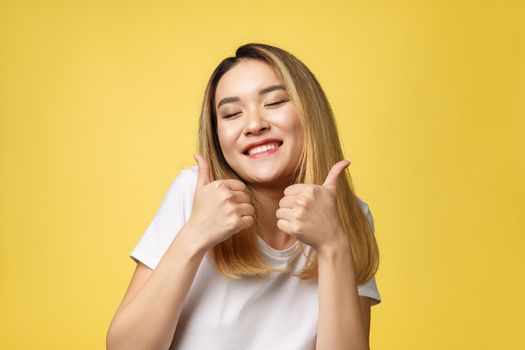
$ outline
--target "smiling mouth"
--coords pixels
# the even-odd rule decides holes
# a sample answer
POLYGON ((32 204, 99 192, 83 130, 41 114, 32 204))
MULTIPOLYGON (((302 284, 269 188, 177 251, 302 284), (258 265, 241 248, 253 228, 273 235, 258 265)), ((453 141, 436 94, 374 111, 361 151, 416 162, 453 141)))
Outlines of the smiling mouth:
POLYGON ((249 151, 243 152, 244 155, 249 157, 252 158, 256 158, 274 153, 278 150, 279 150, 282 145, 283 145, 283 141, 280 141, 277 147, 263 152, 251 154, 251 155, 247 152, 249 151))

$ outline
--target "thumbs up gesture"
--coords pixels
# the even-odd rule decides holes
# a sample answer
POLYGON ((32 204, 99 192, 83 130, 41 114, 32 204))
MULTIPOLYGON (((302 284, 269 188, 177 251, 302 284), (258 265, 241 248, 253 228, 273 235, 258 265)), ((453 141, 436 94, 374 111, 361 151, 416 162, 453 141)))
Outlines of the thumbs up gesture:
POLYGON ((345 239, 342 223, 340 221, 337 206, 336 188, 338 179, 343 170, 351 164, 346 160, 342 160, 333 165, 326 178, 323 185, 309 184, 294 184, 286 188, 284 192, 284 196, 279 203, 279 209, 276 211, 277 223, 278 228, 300 241, 311 246, 318 252, 325 249, 326 247, 335 246, 344 238, 345 239))
POLYGON ((233 179, 210 181, 211 175, 209 163, 203 156, 198 154, 194 156, 198 164, 198 175, 191 214, 187 224, 191 229, 192 235, 206 250, 223 241, 242 230, 251 226, 254 222, 253 216, 255 211, 248 194, 245 192, 246 186, 243 182, 233 179))

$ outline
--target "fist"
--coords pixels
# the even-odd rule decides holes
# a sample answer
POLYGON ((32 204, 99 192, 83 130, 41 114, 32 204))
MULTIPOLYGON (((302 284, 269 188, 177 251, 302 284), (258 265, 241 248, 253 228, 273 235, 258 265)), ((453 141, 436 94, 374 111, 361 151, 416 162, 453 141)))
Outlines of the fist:
POLYGON ((276 217, 278 218, 277 225, 281 230, 291 235, 302 242, 311 246, 318 251, 323 249, 331 245, 337 245, 342 239, 346 239, 338 212, 336 191, 338 178, 345 168, 351 165, 349 161, 344 160, 335 164, 331 169, 323 185, 309 184, 294 184, 286 188, 284 192, 284 196, 279 203, 279 208, 276 212, 276 217))
POLYGON ((252 226, 254 222, 253 216, 255 211, 248 194, 244 192, 246 185, 242 182, 235 179, 218 180, 210 182, 211 175, 209 163, 205 158, 198 154, 194 156, 198 164, 198 175, 191 214, 188 223, 194 233, 194 238, 199 240, 204 247, 210 248, 242 230, 252 226))

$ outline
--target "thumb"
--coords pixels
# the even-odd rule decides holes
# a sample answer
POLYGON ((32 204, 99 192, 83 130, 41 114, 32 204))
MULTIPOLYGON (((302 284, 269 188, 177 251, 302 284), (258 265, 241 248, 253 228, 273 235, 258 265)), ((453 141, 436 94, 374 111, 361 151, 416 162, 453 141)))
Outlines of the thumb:
POLYGON ((199 154, 194 154, 194 159, 197 161, 198 165, 198 169, 197 186, 196 184, 197 189, 202 187, 210 183, 210 169, 208 161, 202 156, 199 154))
POLYGON ((322 186, 326 188, 328 188, 334 191, 335 193, 338 178, 342 171, 346 168, 351 164, 351 162, 346 160, 342 160, 333 165, 328 174, 322 186))

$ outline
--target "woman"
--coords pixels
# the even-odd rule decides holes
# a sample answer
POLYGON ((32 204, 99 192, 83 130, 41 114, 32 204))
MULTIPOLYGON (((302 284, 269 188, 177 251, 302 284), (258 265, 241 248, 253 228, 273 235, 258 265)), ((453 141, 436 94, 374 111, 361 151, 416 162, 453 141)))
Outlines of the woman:
POLYGON ((130 255, 137 265, 127 291, 111 323, 107 337, 108 349, 337 349, 369 349, 370 307, 381 301, 374 277, 378 267, 378 247, 373 232, 373 220, 367 205, 354 194, 349 173, 343 170, 351 163, 344 160, 333 115, 326 97, 317 80, 305 65, 288 52, 270 45, 251 43, 237 48, 236 56, 224 59, 214 71, 207 85, 200 120, 198 165, 184 169, 178 174, 151 223, 130 255))

